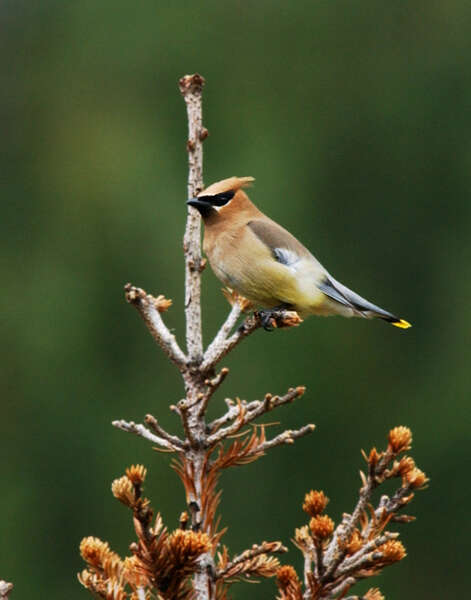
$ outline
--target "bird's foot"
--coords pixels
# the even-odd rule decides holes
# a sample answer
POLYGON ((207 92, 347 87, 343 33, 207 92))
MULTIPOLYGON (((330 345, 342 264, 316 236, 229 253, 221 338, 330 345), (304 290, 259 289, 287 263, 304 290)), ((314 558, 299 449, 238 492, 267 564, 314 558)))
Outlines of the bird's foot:
POLYGON ((272 332, 276 327, 276 321, 273 314, 274 310, 261 310, 257 313, 260 320, 261 324, 265 331, 272 332))
POLYGON ((281 304, 271 309, 260 310, 255 314, 257 314, 262 326, 265 330, 270 332, 279 326, 279 323, 283 318, 285 311, 288 311, 292 309, 290 305, 286 304, 281 304))

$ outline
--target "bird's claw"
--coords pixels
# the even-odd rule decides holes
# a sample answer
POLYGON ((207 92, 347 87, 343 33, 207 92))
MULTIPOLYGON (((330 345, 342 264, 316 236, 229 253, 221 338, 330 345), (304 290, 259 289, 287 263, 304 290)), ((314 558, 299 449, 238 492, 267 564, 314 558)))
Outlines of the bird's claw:
POLYGON ((262 326, 264 330, 270 332, 274 330, 276 326, 274 322, 273 311, 267 310, 262 310, 257 312, 262 326))

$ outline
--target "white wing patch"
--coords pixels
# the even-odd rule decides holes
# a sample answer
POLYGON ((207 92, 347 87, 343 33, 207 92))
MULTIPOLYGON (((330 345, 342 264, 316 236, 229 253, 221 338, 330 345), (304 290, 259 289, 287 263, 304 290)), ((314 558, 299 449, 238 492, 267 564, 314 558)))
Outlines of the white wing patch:
POLYGON ((273 251, 274 256, 277 261, 291 268, 295 268, 295 264, 301 260, 297 253, 292 250, 285 248, 274 248, 273 251))

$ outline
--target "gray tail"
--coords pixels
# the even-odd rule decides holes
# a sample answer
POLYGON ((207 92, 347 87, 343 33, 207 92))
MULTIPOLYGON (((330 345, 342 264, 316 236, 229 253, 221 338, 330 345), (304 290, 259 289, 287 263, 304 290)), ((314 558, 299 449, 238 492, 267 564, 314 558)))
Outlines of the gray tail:
POLYGON ((361 316, 368 318, 379 318, 399 327, 406 328, 410 326, 410 324, 391 313, 370 302, 354 292, 339 282, 329 275, 322 282, 318 284, 319 289, 325 294, 342 305, 347 306, 361 316))

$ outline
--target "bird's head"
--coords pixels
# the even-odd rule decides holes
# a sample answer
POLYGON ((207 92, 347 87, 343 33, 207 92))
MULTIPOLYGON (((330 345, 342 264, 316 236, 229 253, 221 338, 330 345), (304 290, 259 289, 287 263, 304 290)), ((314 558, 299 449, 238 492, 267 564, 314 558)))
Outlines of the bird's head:
POLYGON ((198 196, 187 201, 187 204, 197 209, 205 221, 228 216, 234 212, 238 212, 252 204, 242 189, 254 181, 254 177, 234 177, 236 176, 214 183, 198 194, 198 196))

